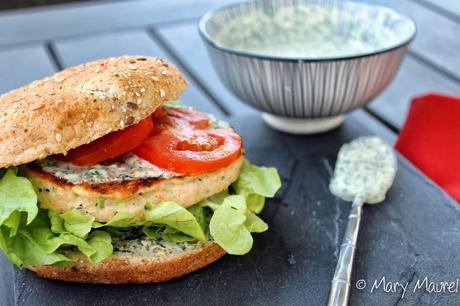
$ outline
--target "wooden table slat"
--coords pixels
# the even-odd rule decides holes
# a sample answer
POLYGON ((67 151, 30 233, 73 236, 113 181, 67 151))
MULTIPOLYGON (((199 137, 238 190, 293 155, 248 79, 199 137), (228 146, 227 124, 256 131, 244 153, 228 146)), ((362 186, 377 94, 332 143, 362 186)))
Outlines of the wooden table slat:
MULTIPOLYGON (((404 120, 410 100, 413 96, 419 95, 429 91, 439 91, 454 94, 460 92, 460 85, 431 69, 424 64, 408 56, 405 60, 396 78, 391 84, 369 107, 383 117, 388 123, 396 128, 400 128, 404 120)), ((238 109, 238 113, 249 112, 253 110, 231 94, 219 80, 213 68, 203 42, 199 36, 196 23, 192 22, 186 24, 166 26, 160 27, 158 31, 163 38, 180 57, 183 58, 190 69, 201 79, 204 84, 212 84, 210 87, 218 97, 222 97, 223 101, 231 111, 238 109)))
POLYGON ((55 72, 56 67, 55 66, 44 46, 40 45, 35 45, 22 48, 11 49, 0 51, 0 94, 16 88, 38 79, 40 79, 55 72))
POLYGON ((422 4, 427 6, 430 8, 434 9, 435 7, 439 8, 438 12, 445 15, 446 13, 450 14, 446 17, 449 17, 455 20, 460 21, 460 2, 457 0, 414 0, 422 4))
MULTIPOLYGON (((69 39, 57 41, 54 44, 57 56, 62 60, 62 64, 66 67, 72 66, 89 61, 106 57, 123 55, 127 54, 136 55, 145 55, 158 56, 169 60, 170 56, 143 30, 136 30, 134 31, 127 31, 114 33, 89 36, 82 38, 69 39)), ((218 115, 222 115, 222 111, 203 93, 196 87, 190 86, 182 96, 181 100, 204 111, 218 115)))
POLYGON ((184 24, 171 26, 158 27, 158 32, 162 38, 177 55, 183 60, 185 64, 206 87, 207 85, 215 97, 220 98, 220 102, 227 106, 230 112, 239 115, 246 113, 250 113, 255 111, 255 109, 242 102, 239 98, 235 97, 221 82, 211 62, 204 43, 199 36, 196 22, 193 22, 184 24))
POLYGON ((38 41, 49 40, 70 36, 137 27, 160 22, 167 22, 201 16, 208 10, 223 2, 212 0, 174 0, 162 1, 136 0, 132 1, 95 2, 89 5, 73 4, 5 12, 0 14, 0 46, 38 41))
POLYGON ((365 0, 374 3, 379 3, 393 8, 410 17, 416 22, 418 30, 417 35, 411 47, 411 51, 417 54, 431 62, 436 66, 446 71, 460 81, 460 51, 460 39, 458 39, 460 31, 460 24, 432 10, 413 1, 369 0, 365 0))
POLYGON ((388 123, 395 128, 400 129, 406 117, 411 98, 429 92, 440 92, 448 94, 460 94, 460 84, 446 77, 442 74, 432 69, 428 66, 409 56, 407 56, 403 62, 399 72, 393 81, 368 107, 379 115, 388 123))

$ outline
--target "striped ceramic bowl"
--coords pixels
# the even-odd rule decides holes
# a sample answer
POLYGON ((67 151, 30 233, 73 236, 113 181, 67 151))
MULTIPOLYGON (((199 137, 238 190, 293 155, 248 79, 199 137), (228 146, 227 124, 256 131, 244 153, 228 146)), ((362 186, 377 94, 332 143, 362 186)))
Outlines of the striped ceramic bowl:
MULTIPOLYGON (((199 31, 206 44, 210 57, 219 76, 227 88, 246 103, 263 111, 263 117, 267 123, 275 128, 292 133, 311 133, 324 131, 337 126, 343 121, 343 114, 366 104, 382 91, 393 79, 416 31, 415 24, 409 19, 386 7, 351 1, 311 0, 265 0, 245 2, 228 5, 206 14, 199 23, 199 31), (367 16, 373 22, 393 34, 393 40, 387 44, 366 52, 349 54, 342 56, 312 57, 278 56, 268 55, 230 46, 220 41, 219 34, 229 25, 244 17, 255 13, 270 14, 284 8, 303 6, 306 5, 328 7, 367 16)), ((353 29, 343 30, 338 29, 333 35, 349 35, 353 29)), ((340 13, 333 18, 342 18, 340 13)))

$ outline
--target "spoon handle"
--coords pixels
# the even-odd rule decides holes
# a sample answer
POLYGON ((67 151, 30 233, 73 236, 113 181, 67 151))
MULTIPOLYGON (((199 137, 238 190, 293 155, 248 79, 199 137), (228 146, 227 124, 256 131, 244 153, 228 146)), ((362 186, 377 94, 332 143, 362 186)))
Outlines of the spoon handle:
POLYGON ((363 202, 360 197, 356 197, 353 202, 353 204, 348 218, 348 222, 341 247, 338 261, 332 282, 328 303, 329 306, 334 306, 338 305, 343 306, 347 305, 349 296, 351 277, 353 262, 358 235, 362 212, 363 202))

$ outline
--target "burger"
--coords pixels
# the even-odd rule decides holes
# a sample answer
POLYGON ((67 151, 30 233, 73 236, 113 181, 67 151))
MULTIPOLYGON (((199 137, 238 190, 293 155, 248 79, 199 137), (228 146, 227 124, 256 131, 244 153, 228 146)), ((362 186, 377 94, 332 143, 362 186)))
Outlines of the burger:
POLYGON ((256 166, 245 160, 242 139, 226 122, 176 102, 188 84, 177 68, 162 59, 144 56, 124 56, 100 60, 73 67, 0 96, 0 249, 14 265, 34 271, 38 276, 56 280, 89 283, 149 283, 166 281, 189 273, 210 264, 226 254, 243 255, 250 251, 253 244, 252 234, 266 231, 268 226, 258 215, 264 207, 265 198, 274 196, 281 184, 276 169, 256 166))

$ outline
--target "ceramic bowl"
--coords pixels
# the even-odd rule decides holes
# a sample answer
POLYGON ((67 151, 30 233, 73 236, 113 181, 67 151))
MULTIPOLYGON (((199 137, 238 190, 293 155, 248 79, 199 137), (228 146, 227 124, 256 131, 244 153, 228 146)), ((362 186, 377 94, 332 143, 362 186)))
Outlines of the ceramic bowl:
MULTIPOLYGON (((263 0, 237 3, 225 6, 206 14, 199 23, 199 31, 204 41, 213 64, 221 80, 230 91, 246 103, 262 111, 264 120, 271 126, 279 130, 294 133, 312 133, 325 131, 340 125, 344 118, 344 114, 367 104, 383 90, 394 79, 410 43, 416 34, 416 27, 413 21, 389 8, 377 5, 348 1, 278 0, 263 0), (372 20, 393 33, 396 39, 384 46, 374 50, 342 56, 333 56, 309 58, 305 57, 297 57, 269 56, 231 47, 219 41, 219 33, 232 22, 256 12, 270 14, 279 9, 300 5, 333 6, 339 9, 353 13, 365 14, 372 20)), ((350 35, 345 31, 337 31, 336 35, 350 35)), ((339 13, 335 18, 341 18, 339 13)))

